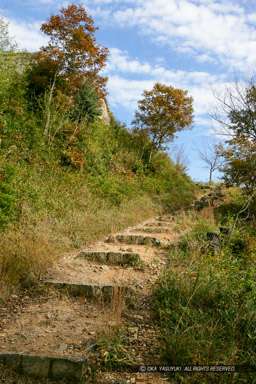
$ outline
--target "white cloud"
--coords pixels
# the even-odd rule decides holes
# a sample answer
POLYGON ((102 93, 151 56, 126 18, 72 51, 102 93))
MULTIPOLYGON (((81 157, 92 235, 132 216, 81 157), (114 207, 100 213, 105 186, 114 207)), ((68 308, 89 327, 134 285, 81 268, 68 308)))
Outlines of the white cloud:
POLYGON ((45 37, 40 31, 40 27, 42 23, 38 22, 29 23, 17 21, 18 20, 8 19, 10 35, 14 37, 14 39, 18 44, 20 49, 25 49, 31 52, 34 52, 39 50, 41 46, 46 45, 48 41, 48 37, 45 37))
POLYGON ((141 99, 141 95, 143 90, 152 88, 154 84, 154 80, 130 80, 120 76, 114 75, 109 78, 108 86, 109 92, 108 100, 112 106, 121 106, 126 108, 131 111, 134 111, 137 107, 137 102, 141 99))
POLYGON ((109 63, 105 72, 109 77, 108 87, 109 91, 109 95, 108 99, 111 106, 119 107, 124 107, 132 113, 137 107, 137 102, 141 99, 142 91, 152 89, 154 84, 158 82, 164 83, 184 90, 188 90, 188 95, 192 96, 194 100, 195 120, 196 125, 210 126, 210 122, 206 117, 209 107, 214 101, 212 90, 212 84, 222 87, 224 84, 224 80, 223 76, 212 75, 207 72, 173 70, 167 69, 160 64, 153 65, 146 62, 140 62, 138 59, 134 60, 130 58, 127 53, 113 47, 110 51, 110 56, 109 63), (137 79, 133 77, 139 75, 137 79))
MULTIPOLYGON (((200 0, 195 1, 189 0, 139 0, 135 3, 132 1, 117 1, 97 0, 98 7, 96 16, 100 18, 101 10, 108 11, 109 21, 125 28, 133 27, 138 28, 145 34, 149 35, 153 41, 170 46, 174 49, 189 55, 195 55, 199 61, 206 61, 216 59, 223 64, 232 67, 243 69, 249 65, 256 62, 256 16, 255 12, 251 12, 236 1, 200 0)), ((86 0, 84 4, 89 4, 86 0)))

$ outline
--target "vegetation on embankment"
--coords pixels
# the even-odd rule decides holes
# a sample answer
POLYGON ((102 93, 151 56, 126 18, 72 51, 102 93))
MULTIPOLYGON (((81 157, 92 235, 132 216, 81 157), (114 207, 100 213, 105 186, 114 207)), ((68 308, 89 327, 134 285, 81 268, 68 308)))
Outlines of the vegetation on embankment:
MULTIPOLYGON (((253 216, 236 223, 231 239, 229 235, 222 235, 222 241, 220 246, 214 248, 207 240, 207 232, 219 233, 219 227, 232 228, 237 214, 241 208, 242 196, 237 189, 225 204, 215 209, 210 208, 203 211, 195 217, 188 219, 187 225, 191 225, 191 232, 183 236, 176 247, 172 248, 169 254, 170 263, 164 274, 159 281, 158 289, 156 294, 158 310, 162 333, 162 354, 163 362, 172 365, 249 365, 256 366, 255 330, 256 326, 255 307, 256 296, 255 265, 256 258, 255 223, 253 216)), ((255 371, 245 373, 208 373, 176 374, 183 383, 207 383, 211 382, 226 383, 243 383, 254 382, 255 371)))
POLYGON ((61 253, 77 248, 101 238, 108 233, 119 230, 160 212, 173 210, 193 200, 194 185, 181 167, 174 164, 165 153, 156 150, 149 166, 150 139, 136 132, 129 131, 126 127, 111 116, 110 126, 99 118, 99 95, 90 82, 82 83, 76 94, 70 94, 56 82, 50 82, 52 74, 51 67, 38 67, 28 54, 16 54, 11 46, 0 58, 0 250, 0 297, 5 297, 21 287, 28 287, 39 279, 42 274, 61 253), (39 84, 41 94, 36 96, 39 84), (46 81, 44 90, 42 84, 46 77, 46 81))

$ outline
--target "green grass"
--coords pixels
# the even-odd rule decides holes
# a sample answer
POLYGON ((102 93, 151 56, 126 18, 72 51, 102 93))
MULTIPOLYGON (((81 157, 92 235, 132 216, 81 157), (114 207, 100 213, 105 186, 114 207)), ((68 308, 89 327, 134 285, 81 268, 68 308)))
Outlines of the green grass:
MULTIPOLYGON (((164 206, 157 191, 150 191, 142 185, 141 179, 133 180, 123 178, 122 183, 126 185, 126 189, 121 189, 116 180, 116 175, 109 175, 112 191, 106 194, 104 188, 99 184, 97 188, 91 182, 90 175, 69 168, 65 169, 52 160, 37 162, 30 164, 24 161, 17 164, 12 157, 12 165, 15 169, 15 180, 9 187, 11 196, 15 196, 15 200, 11 198, 9 209, 12 214, 9 218, 9 223, 5 221, 5 225, 1 232, 0 245, 0 265, 1 297, 6 299, 15 290, 35 284, 42 277, 44 273, 61 254, 81 247, 102 239, 107 235, 138 223, 163 211, 164 206), (136 193, 126 193, 127 189, 134 189, 136 193), (119 191, 117 197, 115 188, 119 191)), ((185 192, 184 196, 191 199, 192 195, 185 192)), ((109 174, 104 174, 106 180, 109 174)), ((171 201, 175 204, 175 200, 171 201)))
MULTIPOLYGON (((75 119, 81 106, 80 102, 74 104, 74 99, 59 90, 55 90, 53 99, 46 85, 44 97, 32 100, 27 75, 30 70, 27 60, 24 64, 24 71, 20 71, 20 65, 4 56, 0 62, 0 67, 6 69, 0 73, 0 174, 0 296, 6 298, 13 291, 36 283, 44 273, 61 254, 101 239, 108 234, 139 222, 156 214, 178 208, 189 203, 193 198, 195 189, 193 183, 183 171, 177 168, 165 153, 155 152, 152 162, 148 166, 149 140, 129 130, 112 116, 109 126, 97 117, 97 113, 91 114, 89 119, 86 113, 75 119)), ((85 89, 77 97, 94 103, 96 94, 91 98, 89 91, 85 89)))
MULTIPOLYGON (((237 228, 236 235, 241 237, 241 230, 247 240, 245 244, 251 244, 239 252, 235 251, 232 243, 223 245, 217 252, 213 252, 210 248, 205 245, 206 231, 214 228, 212 223, 200 220, 191 233, 183 237, 177 247, 170 254, 170 265, 176 265, 168 268, 160 279, 156 295, 158 311, 162 332, 162 357, 164 363, 172 365, 235 365, 248 364, 256 367, 256 345, 255 341, 256 317, 256 288, 255 269, 256 253, 255 232, 253 228, 237 228)), ((203 373, 180 377, 181 382, 188 383, 207 383, 211 382, 226 383, 251 383, 255 374, 250 373, 236 374, 207 374, 203 373)))

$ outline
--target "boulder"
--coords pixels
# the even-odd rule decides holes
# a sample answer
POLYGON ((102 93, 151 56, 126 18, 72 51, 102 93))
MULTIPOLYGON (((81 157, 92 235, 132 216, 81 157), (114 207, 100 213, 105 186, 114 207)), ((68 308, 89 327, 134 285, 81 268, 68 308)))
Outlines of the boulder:
POLYGON ((222 235, 231 235, 232 230, 230 228, 224 227, 220 227, 220 231, 222 235))
POLYGON ((207 232, 207 241, 208 239, 209 243, 210 241, 212 246, 216 247, 220 246, 221 242, 219 234, 210 232, 207 232))
POLYGON ((200 200, 196 200, 194 203, 194 209, 197 211, 199 211, 204 208, 204 203, 201 201, 200 200))

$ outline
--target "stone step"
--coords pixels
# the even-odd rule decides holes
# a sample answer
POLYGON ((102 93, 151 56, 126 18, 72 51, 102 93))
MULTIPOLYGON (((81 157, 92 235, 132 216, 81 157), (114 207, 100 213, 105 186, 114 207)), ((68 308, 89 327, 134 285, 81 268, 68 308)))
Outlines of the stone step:
POLYGON ((141 260, 140 255, 135 253, 112 252, 86 252, 82 251, 77 257, 80 258, 84 258, 89 261, 93 261, 98 262, 103 264, 124 265, 129 265, 133 266, 138 264, 141 260))
POLYGON ((166 221, 168 222, 161 221, 159 222, 153 222, 147 223, 146 222, 145 227, 163 227, 167 226, 166 227, 172 224, 173 223, 166 221))
POLYGON ((169 221, 171 222, 175 220, 175 216, 177 215, 173 216, 175 215, 169 215, 167 216, 160 216, 156 218, 158 221, 169 221))
POLYGON ((195 211, 194 210, 194 205, 193 204, 188 206, 183 207, 183 209, 186 213, 191 212, 195 211))
POLYGON ((121 234, 119 235, 111 236, 105 241, 109 243, 119 241, 117 242, 128 244, 133 244, 151 246, 155 246, 159 247, 160 246, 164 246, 168 245, 168 242, 161 239, 156 238, 156 237, 140 235, 132 234, 121 234))
POLYGON ((83 358, 77 357, 78 358, 70 357, 55 357, 35 355, 24 354, 14 353, 0 353, 0 364, 4 367, 25 376, 36 378, 55 379, 62 379, 70 380, 78 382, 82 379, 88 368, 88 360, 83 358))
POLYGON ((141 227, 143 228, 139 228, 133 229, 137 232, 155 233, 171 233, 171 232, 170 228, 162 227, 163 228, 155 227, 143 227, 145 228, 141 227))
POLYGON ((125 286, 115 285, 103 285, 74 283, 70 282, 52 281, 48 280, 44 283, 58 289, 63 290, 69 294, 73 296, 81 296, 90 299, 94 300, 98 299, 109 300, 116 294, 123 293, 125 300, 129 302, 134 295, 134 291, 132 289, 125 286))

